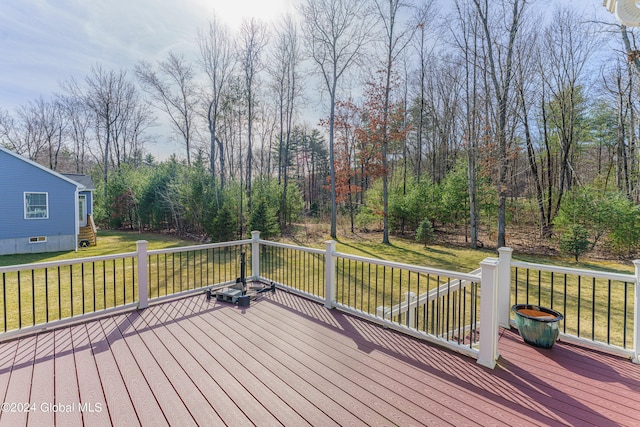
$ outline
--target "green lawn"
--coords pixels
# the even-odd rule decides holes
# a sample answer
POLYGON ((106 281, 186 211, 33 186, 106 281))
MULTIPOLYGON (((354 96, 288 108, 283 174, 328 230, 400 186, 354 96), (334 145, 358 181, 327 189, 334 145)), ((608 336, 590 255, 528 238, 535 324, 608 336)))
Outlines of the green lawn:
MULTIPOLYGON (((348 238, 337 238, 337 251, 367 257, 448 270, 460 272, 469 272, 478 268, 481 261, 487 257, 498 257, 497 251, 488 249, 480 249, 476 250, 446 245, 430 245, 426 247, 411 240, 391 237, 391 245, 381 244, 376 233, 370 237, 348 238)), ((634 265, 630 262, 583 260, 576 262, 571 257, 547 257, 522 254, 514 252, 512 259, 531 263, 550 264, 579 269, 589 269, 628 274, 634 274, 634 265)), ((319 242, 308 246, 324 249, 324 242, 319 242)), ((284 243, 299 244, 294 241, 289 240, 284 243)))
POLYGON ((0 266, 14 265, 89 257, 132 252, 136 251, 136 240, 146 240, 149 242, 148 249, 161 249, 175 247, 195 245, 197 242, 183 239, 170 235, 130 232, 108 231, 98 231, 98 241, 97 245, 86 248, 79 248, 78 252, 59 252, 32 254, 6 255, 0 257, 0 266))
MULTIPOLYGON (((484 258, 498 256, 495 251, 483 249, 475 250, 451 246, 431 245, 427 247, 406 239, 394 238, 389 246, 379 243, 375 237, 370 238, 338 238, 337 243, 337 251, 367 257, 455 271, 467 272, 476 269, 484 258)), ((124 253, 136 251, 136 240, 148 240, 148 250, 197 245, 197 242, 169 235, 146 233, 111 231, 98 231, 98 245, 87 248, 81 248, 76 252, 63 252, 11 255, 0 256, 0 266, 14 265, 124 253)), ((573 268, 592 269, 629 274, 634 272, 633 264, 629 262, 603 261, 586 261, 575 262, 570 258, 551 258, 514 253, 514 259, 528 262, 559 265, 573 268)), ((308 246, 324 249, 324 241, 319 241, 308 246)), ((298 244, 292 241, 284 241, 285 243, 298 244)))

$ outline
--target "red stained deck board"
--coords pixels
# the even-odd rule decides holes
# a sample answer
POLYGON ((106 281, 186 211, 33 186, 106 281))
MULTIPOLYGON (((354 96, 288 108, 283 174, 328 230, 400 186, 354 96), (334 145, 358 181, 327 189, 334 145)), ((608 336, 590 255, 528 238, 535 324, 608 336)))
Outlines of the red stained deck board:
POLYGON ((159 426, 168 424, 163 408, 161 408, 151 390, 143 373, 137 363, 126 342, 122 336, 118 324, 122 323, 124 315, 114 317, 105 319, 101 321, 109 346, 135 407, 138 418, 143 425, 152 425, 159 426))
MULTIPOLYGON (((217 414, 223 421, 226 425, 250 425, 251 422, 247 416, 235 403, 226 392, 218 383, 210 373, 211 371, 204 365, 204 361, 200 360, 185 347, 181 339, 182 335, 179 328, 177 336, 170 328, 170 323, 174 320, 170 320, 166 325, 158 323, 154 330, 158 338, 166 348, 179 362, 181 367, 191 380, 197 387, 210 404, 212 404, 217 414)), ((152 324, 154 324, 154 316, 159 311, 162 315, 164 310, 157 310, 153 312, 148 310, 142 315, 152 324)))
MULTIPOLYGON (((246 368, 254 368, 257 376, 269 372, 275 376, 279 382, 270 385, 280 394, 287 393, 296 393, 303 397, 302 406, 306 399, 308 407, 303 411, 312 411, 312 418, 306 419, 313 424, 328 425, 321 421, 327 419, 324 417, 330 417, 334 420, 339 420, 341 424, 354 425, 362 422, 325 394, 314 387, 307 379, 296 374, 280 359, 275 358, 249 340, 243 339, 238 339, 238 335, 223 327, 218 339, 227 342, 233 341, 242 355, 243 361, 247 357, 252 364, 246 368), (327 414, 321 414, 320 419, 316 421, 314 408, 332 408, 327 414)), ((218 321, 214 318, 213 320, 207 319, 211 328, 218 326, 218 321)))
POLYGON ((222 344, 233 344, 228 341, 224 343, 217 339, 221 335, 212 328, 210 324, 203 320, 202 317, 194 317, 189 320, 192 325, 184 324, 184 327, 188 329, 193 338, 205 347, 209 346, 214 342, 219 346, 220 350, 212 353, 219 364, 225 367, 238 382, 242 384, 253 397, 256 405, 261 405, 281 423, 285 425, 305 425, 306 421, 276 394, 260 381, 258 377, 242 363, 236 359, 235 346, 231 345, 228 347, 222 344))
MULTIPOLYGON (((144 376, 147 383, 151 390, 167 421, 170 425, 189 426, 195 426, 196 423, 192 415, 161 368, 156 361, 134 327, 132 321, 137 323, 138 313, 134 312, 125 316, 120 316, 117 326, 123 336, 128 348, 144 376)), ((143 331, 140 333, 147 333, 143 331)))
MULTIPOLYGON (((216 318, 211 316, 202 316, 202 321, 214 323, 205 323, 201 326, 212 331, 216 330, 215 340, 234 356, 243 360, 244 369, 249 371, 263 384, 268 387, 268 391, 264 391, 265 395, 269 394, 278 395, 280 399, 280 405, 285 404, 294 410, 310 424, 327 426, 337 423, 316 406, 319 396, 315 393, 314 398, 308 399, 296 390, 295 384, 303 382, 299 377, 292 378, 291 371, 282 372, 287 369, 275 360, 267 358, 264 352, 253 347, 246 350, 238 343, 237 336, 227 336, 228 331, 225 327, 221 330, 217 329, 218 323, 216 318), (284 375, 284 380, 278 375, 284 375)), ((310 390, 306 382, 301 388, 305 390, 310 390)), ((353 417, 352 421, 357 420, 353 417)))
POLYGON ((195 421, 199 425, 219 425, 223 424, 222 419, 217 415, 212 402, 208 401, 192 380, 185 372, 175 355, 168 351, 154 331, 155 328, 147 324, 144 318, 148 317, 145 312, 134 322, 133 326, 149 350, 152 356, 162 369, 178 395, 183 404, 190 412, 195 421))
MULTIPOLYGON (((79 414, 84 425, 142 425, 183 424, 185 420, 202 425, 302 425, 358 424, 497 425, 640 425, 640 367, 624 359, 559 342, 549 353, 525 345, 515 331, 502 331, 499 343, 501 358, 494 371, 480 366, 474 360, 359 319, 290 294, 279 291, 244 308, 208 301, 201 295, 156 305, 139 311, 0 343, 0 393, 6 401, 47 399, 53 386, 56 399, 74 395, 78 401, 104 402, 103 412, 79 414)), ((24 425, 28 422, 25 414, 0 413, 0 425, 24 425)), ((29 414, 29 425, 52 424, 40 414, 29 414)), ((63 414, 55 414, 56 425, 69 425, 63 414)))
POLYGON ((209 374, 219 385, 245 415, 256 425, 280 425, 277 419, 265 408, 259 402, 233 375, 230 368, 220 363, 216 358, 217 353, 224 350, 211 340, 201 341, 202 331, 187 322, 180 321, 168 324, 167 328, 175 335, 177 339, 198 362, 201 367, 199 375, 209 374))
POLYGON ((58 425, 73 426, 82 426, 82 415, 77 406, 80 399, 76 373, 73 345, 69 328, 55 330, 53 334, 55 338, 55 403, 59 407, 54 407, 55 411, 55 420, 58 425))
MULTIPOLYGON (((15 358, 20 340, 14 340, 0 345, 0 397, 3 402, 8 402, 6 395, 12 371, 15 364, 15 358)), ((0 421, 2 416, 0 411, 0 421)))
POLYGON ((89 405, 82 414, 85 425, 94 426, 106 426, 110 425, 109 409, 107 405, 91 345, 85 324, 81 324, 71 328, 72 344, 73 342, 79 393, 80 398, 79 402, 84 405, 89 405))
MULTIPOLYGON (((471 421, 449 411, 449 417, 443 418, 434 417, 433 412, 428 412, 414 401, 418 398, 418 393, 413 393, 407 388, 403 388, 404 394, 393 392, 388 386, 384 386, 368 378, 366 374, 373 375, 372 370, 365 362, 353 368, 345 364, 347 357, 336 355, 335 349, 330 356, 324 355, 316 348, 287 333, 277 322, 272 322, 266 332, 260 335, 272 343, 278 343, 278 348, 284 351, 292 349, 302 357, 310 367, 318 367, 330 378, 341 378, 345 380, 341 383, 347 387, 357 386, 366 391, 353 394, 365 396, 367 402, 363 405, 370 405, 382 415, 389 417, 391 421, 400 425, 405 425, 417 423, 424 424, 447 421, 458 425, 465 422, 471 421), (397 413, 394 418, 393 411, 397 413)), ((256 318, 252 312, 235 320, 237 325, 258 334, 262 331, 260 324, 262 319, 256 318)), ((442 406, 441 410, 447 410, 442 406)))
POLYGON ((113 425, 122 425, 131 426, 140 425, 131 397, 121 375, 103 331, 101 321, 87 323, 87 334, 91 344, 92 351, 100 380, 104 393, 110 418, 113 425))
MULTIPOLYGON (((320 390, 332 399, 335 404, 341 406, 359 419, 358 423, 378 424, 381 417, 373 412, 354 396, 346 392, 336 384, 328 380, 300 361, 298 357, 295 353, 286 353, 276 348, 261 338, 250 335, 242 334, 238 336, 240 342, 252 342, 264 352, 285 365, 296 375, 306 380, 310 386, 320 390), (267 350, 271 347, 272 351, 267 350)), ((329 413, 331 413, 332 408, 330 406, 324 409, 329 413)))
POLYGON ((262 334, 256 333, 249 328, 241 328, 238 324, 243 318, 234 316, 222 321, 226 326, 255 343, 277 358, 292 358, 291 365, 292 369, 297 366, 299 375, 308 377, 315 376, 324 384, 329 384, 334 387, 336 391, 343 394, 343 398, 351 401, 350 409, 365 422, 369 424, 385 424, 390 422, 399 425, 408 425, 417 423, 417 421, 381 399, 365 387, 352 381, 336 372, 332 368, 317 362, 301 351, 288 343, 272 335, 269 331, 264 329, 262 334), (267 341, 266 336, 270 336, 267 341))
MULTIPOLYGON (((612 424, 610 419, 584 410, 589 408, 580 404, 563 411, 564 402, 551 399, 543 393, 531 396, 526 392, 530 388, 517 377, 510 378, 510 381, 505 381, 497 375, 498 369, 493 371, 479 367, 469 359, 456 355, 450 355, 450 359, 460 359, 462 363, 451 367, 447 360, 440 360, 436 363, 426 364, 427 360, 423 355, 415 358, 425 364, 420 370, 426 384, 433 384, 429 379, 427 374, 430 370, 438 376, 451 375, 443 386, 459 385, 461 399, 467 399, 476 395, 485 401, 485 405, 478 407, 490 411, 496 408, 507 408, 515 415, 521 414, 529 420, 533 418, 543 423, 603 423, 612 424), (470 376, 474 370, 479 372, 470 376)), ((392 343, 386 346, 389 351, 399 351, 414 357, 420 353, 415 347, 427 348, 434 359, 442 359, 438 354, 438 348, 401 335, 392 333, 389 337, 392 343)), ((345 317, 347 324, 341 325, 343 339, 358 337, 353 332, 353 323, 360 323, 364 329, 375 331, 370 334, 375 335, 384 330, 374 325, 340 314, 335 316, 345 317)), ((273 305, 292 310, 293 305, 288 302, 292 297, 286 294, 278 294, 285 296, 274 298, 273 305)), ((318 326, 321 331, 328 323, 339 324, 339 322, 320 322, 313 316, 302 316, 309 321, 323 326, 318 326)), ((296 311, 309 312, 307 308, 301 308, 301 304, 295 303, 296 311)), ((637 366, 631 365, 626 361, 628 370, 637 370, 637 366)), ((370 337, 374 343, 381 343, 380 337, 370 337)), ((630 425, 627 418, 623 416, 618 418, 630 425)), ((439 353, 448 353, 440 348, 439 353)), ((264 305, 265 310, 273 306, 264 305)), ((380 353, 372 353, 373 358, 380 353)), ((619 358, 613 358, 619 362, 619 358)))
MULTIPOLYGON (((351 370, 365 373, 373 381, 381 385, 389 387, 397 396, 411 396, 410 400, 448 421, 459 423, 475 422, 487 425, 497 421, 517 423, 522 421, 515 412, 487 405, 487 401, 471 393, 461 394, 461 388, 452 386, 435 375, 424 376, 424 371, 407 362, 404 357, 398 358, 393 355, 384 353, 384 349, 377 349, 372 345, 366 344, 362 338, 350 338, 343 334, 328 335, 322 334, 321 326, 304 319, 293 324, 286 321, 286 313, 281 313, 274 305, 266 304, 255 311, 262 321, 272 320, 274 328, 285 331, 296 339, 305 342, 319 353, 343 363, 351 370)), ((427 347, 434 351, 445 351, 432 347, 427 347)), ((450 354, 451 358, 455 359, 461 356, 450 354)))
POLYGON ((501 341, 501 346, 509 351, 509 361, 518 361, 520 365, 528 363, 532 370, 537 368, 542 375, 548 375, 551 379, 559 376, 563 379, 571 382, 571 386, 575 387, 577 383, 579 388, 592 387, 599 389, 604 396, 615 396, 618 403, 621 398, 630 399, 637 399, 637 395, 640 390, 640 382, 631 377, 636 370, 629 370, 628 360, 592 351, 586 354, 580 355, 576 346, 560 342, 551 349, 537 349, 530 346, 523 346, 521 338, 513 331, 504 331, 501 341))
MULTIPOLYGON (((349 332, 343 331, 335 337, 328 337, 322 333, 321 327, 309 321, 296 324, 296 328, 302 324, 315 330, 313 339, 330 345, 330 340, 335 340, 337 349, 346 353, 360 355, 362 362, 370 364, 382 373, 386 374, 389 382, 409 386, 423 395, 423 401, 439 403, 448 409, 436 412, 447 418, 448 412, 454 410, 476 422, 489 424, 498 421, 519 424, 521 415, 509 407, 498 405, 485 398, 476 383, 486 374, 485 369, 477 365, 473 360, 438 347, 381 329, 367 322, 358 321, 337 312, 332 312, 349 332), (435 363, 429 364, 425 363, 426 359, 435 363), (387 336, 378 336, 380 331, 387 336), (457 372, 456 376, 451 375, 451 371, 457 372)), ((271 308, 265 304, 265 310, 271 308)))
MULTIPOLYGON (((31 385, 37 340, 37 336, 34 335, 20 340, 18 346, 8 385, 7 392, 4 403, 14 404, 30 403, 29 399, 31 392, 31 385)), ((0 414, 0 425, 7 426, 17 426, 26 425, 28 412, 19 410, 21 408, 15 407, 8 412, 4 409, 0 414)))
POLYGON ((41 425, 39 426, 53 425, 55 421, 53 412, 48 411, 46 406, 42 408, 42 403, 46 404, 54 402, 54 366, 55 368, 54 334, 48 333, 37 335, 35 359, 31 388, 31 393, 28 402, 32 405, 28 413, 27 423, 31 425, 41 425))
POLYGON ((14 340, 2 344, 0 347, 0 378, 7 374, 9 374, 13 366, 17 348, 19 342, 18 340, 14 340))
MULTIPOLYGON (((574 354, 570 346, 559 342, 551 349, 537 349, 515 341, 517 334, 512 331, 505 331, 501 340, 505 342, 505 349, 509 344, 514 347, 503 358, 504 369, 528 379, 530 387, 534 389, 546 389, 546 394, 561 403, 566 411, 574 413, 586 422, 596 424, 611 423, 613 419, 628 425, 640 425, 640 409, 638 403, 640 396, 640 382, 630 386, 618 383, 617 379, 625 376, 624 372, 614 371, 606 361, 608 357, 613 364, 620 358, 591 352, 595 357, 605 357, 600 364, 585 359, 580 363, 575 359, 563 364, 559 363, 564 353, 574 354), (602 378, 607 378, 609 383, 604 382, 602 378)), ((626 371, 634 371, 637 366, 627 365, 626 371)))

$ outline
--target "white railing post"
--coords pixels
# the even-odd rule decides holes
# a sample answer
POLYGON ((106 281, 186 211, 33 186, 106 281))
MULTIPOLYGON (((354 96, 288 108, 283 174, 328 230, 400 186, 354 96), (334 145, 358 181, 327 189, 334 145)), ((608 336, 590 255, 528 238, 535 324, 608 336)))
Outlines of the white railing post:
POLYGON ((251 231, 252 243, 252 276, 254 280, 259 280, 260 276, 260 246, 259 242, 260 238, 260 231, 251 231))
POLYGON ((498 248, 499 256, 498 279, 498 325, 509 330, 510 327, 511 292, 511 265, 513 249, 506 247, 498 248))
POLYGON ((147 249, 148 242, 144 240, 140 240, 136 242, 137 250, 138 285, 138 308, 141 309, 148 307, 148 272, 147 249))
POLYGON ((635 275, 636 277, 634 294, 635 298, 634 303, 634 348, 634 355, 632 361, 637 364, 640 364, 640 260, 634 260, 633 263, 635 267, 635 275))
POLYGON ((332 240, 325 242, 326 247, 325 264, 326 270, 325 275, 326 279, 325 298, 325 302, 324 306, 329 309, 334 308, 334 304, 336 292, 336 285, 335 268, 336 262, 335 258, 336 246, 336 242, 332 240))
POLYGON ((480 263, 481 269, 480 308, 480 342, 479 355, 477 363, 492 369, 494 368, 498 357, 498 339, 499 335, 498 324, 498 313, 496 309, 498 302, 497 281, 499 261, 497 258, 487 258, 480 263))
POLYGON ((417 297, 414 292, 407 292, 405 297, 407 305, 408 326, 412 328, 417 328, 416 317, 416 313, 415 309, 412 309, 412 304, 416 301, 417 297))

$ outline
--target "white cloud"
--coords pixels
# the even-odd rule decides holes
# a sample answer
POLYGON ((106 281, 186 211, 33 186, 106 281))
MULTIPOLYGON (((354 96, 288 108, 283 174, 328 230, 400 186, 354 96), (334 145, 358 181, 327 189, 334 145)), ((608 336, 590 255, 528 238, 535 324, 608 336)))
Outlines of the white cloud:
POLYGON ((222 1, 219 0, 215 1, 201 1, 213 7, 219 15, 224 19, 230 21, 233 25, 237 25, 241 22, 242 18, 254 17, 269 21, 276 19, 288 11, 292 11, 296 2, 293 0, 272 0, 268 1, 252 0, 240 0, 222 1))
POLYGON ((128 68, 141 59, 153 61, 164 58, 169 51, 181 52, 188 57, 195 54, 197 48, 195 41, 198 28, 204 28, 214 10, 233 27, 237 27, 242 18, 253 16, 268 20, 278 17, 283 11, 292 9, 292 0, 108 0, 1 0, 0 8, 0 107, 13 108, 41 95, 46 96, 57 90, 61 81, 67 80, 72 76, 81 79, 89 72, 92 65, 98 62, 109 68, 128 68))

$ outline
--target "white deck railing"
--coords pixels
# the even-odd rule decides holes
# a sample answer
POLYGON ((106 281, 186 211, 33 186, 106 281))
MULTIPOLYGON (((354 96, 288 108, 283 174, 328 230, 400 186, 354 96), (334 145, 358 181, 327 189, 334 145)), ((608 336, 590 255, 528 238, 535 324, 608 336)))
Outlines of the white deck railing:
POLYGON ((525 302, 565 310, 561 339, 623 355, 637 362, 640 345, 640 261, 635 261, 636 275, 586 270, 514 261, 510 248, 499 249, 500 258, 487 258, 471 273, 456 272, 369 258, 337 252, 335 242, 327 241, 324 249, 309 248, 261 240, 258 231, 248 240, 147 251, 146 241, 137 242, 137 252, 53 262, 0 267, 1 293, 0 340, 120 311, 142 309, 151 304, 232 284, 239 275, 239 253, 248 252, 248 279, 274 283, 280 288, 322 303, 328 308, 341 310, 410 335, 442 345, 477 359, 480 364, 493 368, 498 357, 498 326, 511 327, 511 305, 525 302), (607 325, 605 337, 595 326, 604 318, 607 325), (578 304, 567 304, 572 297, 578 304))
POLYGON ((602 271, 570 268, 561 266, 513 261, 511 248, 500 248, 499 286, 500 292, 499 325, 505 327, 513 326, 510 308, 512 304, 523 303, 549 307, 563 314, 564 319, 560 324, 560 340, 565 341, 631 358, 635 363, 639 363, 640 339, 640 261, 634 261, 635 274, 624 274, 602 271))
POLYGON ((335 241, 327 242, 324 250, 259 240, 259 236, 254 236, 253 260, 260 258, 259 265, 253 267, 255 279, 274 283, 279 287, 323 303, 328 308, 335 308, 416 337, 439 344, 477 359, 483 365, 493 367, 497 358, 497 328, 491 318, 495 318, 495 305, 491 296, 496 295, 495 286, 497 259, 488 260, 484 265, 484 282, 481 268, 471 273, 456 272, 377 259, 337 252, 335 241), (407 293, 413 293, 421 296, 411 303, 403 301, 407 293), (466 288, 475 284, 473 292, 466 288), (481 287, 484 298, 480 298, 481 287), (489 319, 481 323, 480 318, 489 319), (479 328, 487 329, 482 333, 479 328))

